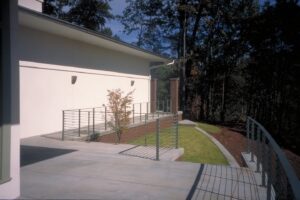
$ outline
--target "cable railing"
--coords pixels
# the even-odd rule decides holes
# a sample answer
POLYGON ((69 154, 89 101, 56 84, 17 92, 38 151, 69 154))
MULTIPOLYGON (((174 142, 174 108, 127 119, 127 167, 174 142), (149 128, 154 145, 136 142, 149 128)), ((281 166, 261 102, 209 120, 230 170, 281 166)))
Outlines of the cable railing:
POLYGON ((247 119, 247 150, 251 155, 250 160, 256 164, 256 172, 260 172, 261 176, 261 185, 266 187, 266 193, 267 200, 276 199, 291 199, 300 200, 300 184, 299 180, 290 164, 288 160, 279 146, 271 136, 267 130, 258 122, 249 116, 247 119))
MULTIPOLYGON (((156 142, 156 160, 160 160, 160 152, 165 150, 169 150, 173 148, 179 149, 178 148, 179 139, 178 120, 178 114, 176 113, 174 113, 172 117, 172 124, 169 130, 166 130, 166 128, 163 132, 160 127, 160 118, 156 119, 156 142), (163 142, 160 140, 163 139, 163 142)), ((147 143, 145 143, 145 146, 147 146, 147 143)))
MULTIPOLYGON (((65 110, 62 111, 62 140, 65 140, 66 137, 74 137, 78 138, 87 137, 89 140, 100 135, 107 133, 112 130, 108 123, 112 121, 114 113, 106 105, 101 107, 88 108, 65 110)), ((169 115, 171 112, 171 104, 170 100, 165 100, 163 101, 157 101, 137 103, 132 104, 126 107, 123 113, 127 113, 130 115, 128 117, 130 121, 128 126, 140 123, 142 123, 145 121, 152 120, 169 115)))
POLYGON ((139 138, 140 140, 136 141, 135 146, 129 148, 119 153, 124 155, 155 160, 159 160, 171 150, 178 149, 179 143, 178 115, 178 113, 173 113, 161 118, 157 118, 149 123, 147 123, 146 117, 142 128, 143 132, 140 133, 139 138))

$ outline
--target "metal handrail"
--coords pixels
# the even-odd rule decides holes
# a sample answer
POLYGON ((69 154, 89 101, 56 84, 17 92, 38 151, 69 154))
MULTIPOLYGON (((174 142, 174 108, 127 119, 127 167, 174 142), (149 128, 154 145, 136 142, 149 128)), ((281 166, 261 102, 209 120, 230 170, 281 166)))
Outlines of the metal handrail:
MULTIPOLYGON (((254 119, 248 116, 247 119, 247 133, 249 130, 249 122, 252 121, 261 131, 267 139, 277 157, 280 162, 281 165, 284 170, 286 176, 288 180, 295 198, 296 200, 300 200, 300 182, 296 174, 293 169, 288 160, 277 143, 276 142, 272 137, 268 131, 258 122, 254 119)), ((252 134, 252 139, 254 139, 254 137, 252 134)), ((248 138, 249 140, 249 136, 248 134, 248 138)), ((249 144, 248 147, 249 149, 249 144)), ((252 154, 253 156, 253 151, 252 154)))
MULTIPOLYGON (((88 135, 90 135, 90 124, 92 127, 92 133, 95 134, 97 130, 97 134, 101 132, 104 124, 104 131, 108 131, 108 122, 109 122, 108 118, 114 113, 107 106, 88 108, 62 110, 62 140, 64 140, 65 132, 69 132, 73 133, 77 130, 79 138, 81 135, 81 131, 86 131, 86 127, 88 130, 88 135), (103 114, 103 116, 99 115, 103 114)), ((148 120, 150 113, 152 116, 152 120, 157 114, 157 118, 163 112, 164 114, 171 113, 171 106, 170 100, 166 100, 164 104, 169 106, 163 106, 163 110, 159 110, 159 105, 156 104, 160 101, 155 101, 139 103, 134 103, 129 106, 128 110, 133 125, 137 122, 142 122, 142 117, 148 120), (154 110, 152 110, 152 104, 150 103, 154 103, 154 110), (138 105, 140 106, 133 106, 138 105)), ((163 100, 159 102, 164 102, 163 100)))
MULTIPOLYGON (((98 108, 103 109, 108 106, 102 105, 104 106, 96 107, 90 107, 80 108, 80 110, 85 110, 92 109, 90 110, 95 109, 100 109, 98 108)), ((150 102, 155 102, 157 103, 162 102, 166 102, 166 103, 170 108, 170 102, 172 101, 168 100, 162 101, 156 100, 158 101, 152 101, 150 102)), ((137 105, 151 103, 149 102, 141 102, 137 103, 133 103, 130 105, 137 105)), ((65 109, 62 111, 75 111, 79 110, 78 108, 76 109, 65 109)), ((150 107, 150 104, 149 105, 150 107)))

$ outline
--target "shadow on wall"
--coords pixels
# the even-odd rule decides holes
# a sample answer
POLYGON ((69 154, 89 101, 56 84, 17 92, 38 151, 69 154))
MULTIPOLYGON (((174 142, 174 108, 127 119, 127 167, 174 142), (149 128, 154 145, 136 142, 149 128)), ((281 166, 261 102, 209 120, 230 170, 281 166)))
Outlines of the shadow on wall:
POLYGON ((20 60, 41 63, 57 65, 100 70, 147 76, 151 75, 148 68, 150 62, 144 59, 117 51, 106 49, 93 45, 55 35, 21 26, 20 29, 20 42, 18 43, 18 47, 20 55, 20 60))
POLYGON ((50 148, 34 146, 21 145, 20 152, 21 150, 21 167, 45 160, 53 158, 59 156, 77 151, 78 150, 68 149, 64 149, 50 148))

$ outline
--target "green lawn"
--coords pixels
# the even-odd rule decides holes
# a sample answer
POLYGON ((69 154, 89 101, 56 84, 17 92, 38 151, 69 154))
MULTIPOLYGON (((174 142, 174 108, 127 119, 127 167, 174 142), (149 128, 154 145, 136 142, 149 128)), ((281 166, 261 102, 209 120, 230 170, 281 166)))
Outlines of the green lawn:
MULTIPOLYGON (((179 126, 179 147, 184 148, 184 154, 180 160, 185 161, 197 163, 222 164, 228 164, 227 160, 217 147, 204 135, 192 127, 184 126, 179 126)), ((170 135, 170 128, 161 130, 160 144, 163 146, 169 145, 171 140, 170 135)), ((148 145, 154 145, 156 140, 155 133, 147 134, 147 141, 148 145)), ((131 144, 144 145, 145 141, 145 137, 143 136, 139 138, 129 142, 131 144)))
POLYGON ((197 126, 202 129, 209 133, 220 133, 221 129, 218 127, 217 126, 205 123, 199 123, 201 122, 197 123, 197 126))

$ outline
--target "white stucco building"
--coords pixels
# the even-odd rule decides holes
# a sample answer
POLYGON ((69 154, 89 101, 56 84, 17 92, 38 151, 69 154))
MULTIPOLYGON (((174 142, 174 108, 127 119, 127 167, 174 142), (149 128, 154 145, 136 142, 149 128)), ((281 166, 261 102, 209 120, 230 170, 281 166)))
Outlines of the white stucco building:
POLYGON ((11 1, 1 1, 1 75, 1 94, 0 155, 0 199, 18 197, 20 192, 20 139, 33 136, 55 132, 61 130, 61 110, 79 108, 96 107, 106 103, 107 90, 119 88, 126 92, 134 90, 134 102, 145 102, 150 101, 150 65, 154 63, 166 63, 171 61, 166 58, 133 46, 104 36, 97 33, 45 15, 41 13, 42 7, 42 0, 19 0, 19 7, 16 0, 11 1), (72 83, 72 77, 77 81, 72 83))

